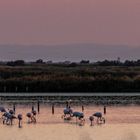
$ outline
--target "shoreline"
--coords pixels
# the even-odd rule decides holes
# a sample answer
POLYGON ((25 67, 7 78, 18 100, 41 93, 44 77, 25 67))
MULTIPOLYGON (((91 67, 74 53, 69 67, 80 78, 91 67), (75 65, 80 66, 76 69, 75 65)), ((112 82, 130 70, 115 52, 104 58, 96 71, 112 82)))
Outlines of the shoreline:
POLYGON ((115 96, 124 96, 129 97, 140 96, 140 92, 92 92, 94 93, 88 92, 90 93, 84 92, 86 93, 82 92, 50 92, 40 93, 40 92, 38 93, 34 92, 36 93, 26 92, 1 92, 0 95, 0 97, 32 97, 34 96, 38 97, 43 96, 41 97, 51 96, 49 97, 53 96, 62 97, 69 96, 67 97, 71 96, 70 97, 76 96, 75 97, 83 96, 81 97, 88 97, 103 96, 110 96, 108 97, 115 96))
POLYGON ((48 103, 53 104, 51 103, 60 104, 65 104, 69 99, 74 104, 81 104, 86 105, 90 104, 101 105, 121 105, 138 104, 139 106, 140 102, 140 93, 0 93, 0 102, 3 103, 1 102, 26 103, 35 103, 39 101, 41 103, 48 103))

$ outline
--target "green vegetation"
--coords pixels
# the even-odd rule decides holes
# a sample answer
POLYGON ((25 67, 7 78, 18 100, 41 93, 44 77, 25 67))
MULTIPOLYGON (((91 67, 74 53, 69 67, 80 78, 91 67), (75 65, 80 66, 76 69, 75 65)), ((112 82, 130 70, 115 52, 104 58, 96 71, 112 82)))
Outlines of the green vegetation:
POLYGON ((19 66, 19 60, 16 66, 14 64, 11 66, 5 65, 1 65, 0 68, 0 92, 140 92, 140 66, 101 66, 93 64, 78 64, 74 63, 68 64, 56 64, 36 63, 24 64, 22 63, 24 62, 20 61, 23 65, 19 66))

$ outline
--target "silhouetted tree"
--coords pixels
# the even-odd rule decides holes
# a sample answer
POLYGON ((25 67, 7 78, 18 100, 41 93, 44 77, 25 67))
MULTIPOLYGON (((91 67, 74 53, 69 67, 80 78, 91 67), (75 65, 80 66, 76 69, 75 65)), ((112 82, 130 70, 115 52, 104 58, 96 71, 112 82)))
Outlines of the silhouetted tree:
POLYGON ((83 60, 79 63, 82 64, 89 64, 91 62, 88 60, 83 60))
POLYGON ((41 64, 43 64, 44 63, 42 59, 38 59, 37 61, 36 59, 36 63, 41 64))

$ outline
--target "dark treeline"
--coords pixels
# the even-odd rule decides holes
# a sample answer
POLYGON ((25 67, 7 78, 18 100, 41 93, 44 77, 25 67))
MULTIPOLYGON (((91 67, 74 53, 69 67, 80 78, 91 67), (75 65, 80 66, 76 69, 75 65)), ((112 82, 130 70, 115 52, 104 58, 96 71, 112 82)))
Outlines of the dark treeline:
POLYGON ((73 67, 81 64, 82 65, 87 64, 87 65, 91 64, 89 65, 100 66, 140 66, 140 59, 138 60, 126 60, 123 62, 122 63, 118 57, 118 60, 106 60, 94 62, 90 62, 90 60, 82 60, 79 62, 73 62, 67 61, 54 63, 51 61, 44 62, 42 59, 39 59, 33 62, 26 62, 23 60, 19 60, 4 62, 0 62, 0 65, 15 66, 20 66, 35 64, 58 64, 59 66, 64 65, 72 67, 73 65, 73 67))
POLYGON ((133 61, 132 59, 132 61, 128 60, 126 60, 125 62, 115 61, 110 60, 112 61, 106 60, 102 61, 100 61, 95 63, 96 65, 103 66, 140 66, 140 60, 133 61))
POLYGON ((83 60, 79 63, 71 63, 67 61, 62 63, 53 63, 51 62, 47 63, 40 59, 32 63, 28 63, 22 60, 18 60, 9 62, 1 63, 0 68, 0 92, 140 92, 140 60, 134 61, 128 61, 122 62, 118 61, 110 61, 106 60, 101 62, 91 63, 87 60, 83 60))

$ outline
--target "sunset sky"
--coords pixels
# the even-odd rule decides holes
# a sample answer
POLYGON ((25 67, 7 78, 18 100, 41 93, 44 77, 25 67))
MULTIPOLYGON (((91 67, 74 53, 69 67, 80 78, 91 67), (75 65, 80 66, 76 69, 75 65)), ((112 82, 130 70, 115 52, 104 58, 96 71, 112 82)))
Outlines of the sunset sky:
POLYGON ((16 43, 17 44, 42 44, 55 43, 53 44, 66 43, 83 42, 107 44, 121 44, 136 45, 140 45, 140 0, 0 0, 0 44, 16 43))

